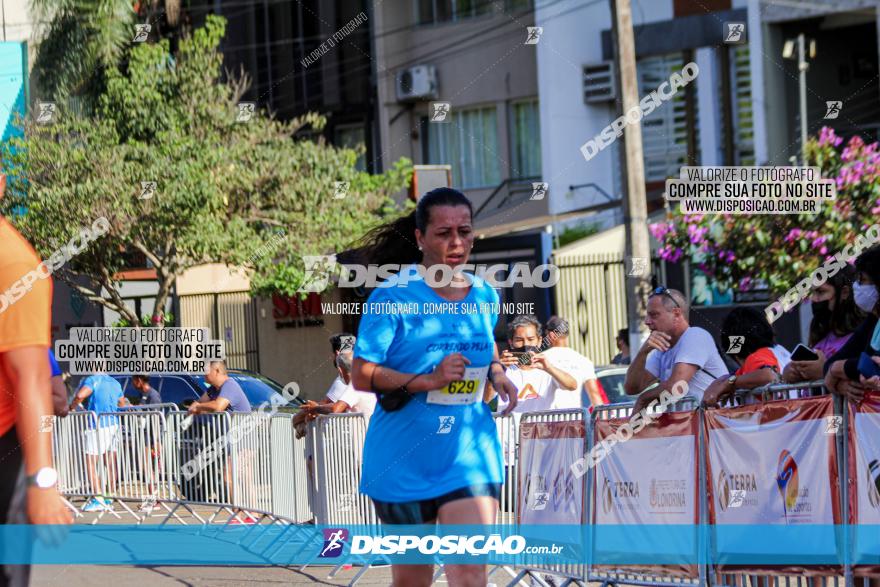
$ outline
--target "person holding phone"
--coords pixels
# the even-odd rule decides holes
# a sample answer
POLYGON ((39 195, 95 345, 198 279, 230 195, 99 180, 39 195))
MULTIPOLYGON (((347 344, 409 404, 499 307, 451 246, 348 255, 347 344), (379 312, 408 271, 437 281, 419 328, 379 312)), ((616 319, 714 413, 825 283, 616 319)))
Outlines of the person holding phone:
POLYGON ((858 273, 857 280, 852 283, 853 296, 855 304, 868 315, 838 352, 828 359, 825 365, 825 385, 830 392, 848 397, 852 401, 861 402, 867 391, 880 391, 880 360, 876 360, 880 352, 880 271, 880 245, 875 245, 858 255, 854 266, 858 273), (871 341, 877 341, 877 348, 871 341))
MULTIPOLYGON (((482 401, 487 380, 501 397, 510 400, 509 409, 516 407, 516 390, 505 374, 492 336, 498 317, 494 312, 464 312, 465 307, 496 308, 499 300, 496 290, 479 277, 454 270, 468 261, 474 240, 472 204, 460 191, 439 187, 423 195, 412 213, 368 232, 361 247, 350 254, 367 263, 405 265, 373 291, 364 307, 388 308, 386 312, 366 312, 361 319, 354 351, 352 382, 355 389, 373 391, 378 400, 366 434, 360 491, 371 498, 383 524, 495 524, 504 472, 500 442, 490 408, 482 401), (418 312, 402 311, 416 305, 418 312), (430 313, 421 312, 424 307, 433 308, 430 313)), ((433 565, 392 565, 393 586, 431 585, 433 576, 433 565)), ((450 585, 486 585, 488 579, 485 565, 446 564, 445 571, 450 585)))
POLYGON ((829 278, 827 282, 813 290, 810 296, 810 303, 813 315, 810 323, 808 345, 799 345, 792 354, 792 361, 785 368, 782 375, 783 381, 789 383, 824 379, 823 369, 826 359, 837 353, 852 336, 855 330, 866 316, 856 305, 854 300, 852 286, 856 278, 856 269, 850 265, 844 265, 838 272, 829 278))
MULTIPOLYGON (((540 348, 542 341, 542 325, 535 316, 521 315, 515 317, 508 325, 508 341, 509 349, 502 353, 500 360, 505 367, 507 376, 516 387, 519 400, 513 412, 522 413, 553 409, 559 406, 559 394, 570 394, 572 400, 567 405, 579 400, 579 381, 574 375, 554 364, 540 348)), ((505 401, 499 400, 498 409, 503 410, 508 406, 505 401)))

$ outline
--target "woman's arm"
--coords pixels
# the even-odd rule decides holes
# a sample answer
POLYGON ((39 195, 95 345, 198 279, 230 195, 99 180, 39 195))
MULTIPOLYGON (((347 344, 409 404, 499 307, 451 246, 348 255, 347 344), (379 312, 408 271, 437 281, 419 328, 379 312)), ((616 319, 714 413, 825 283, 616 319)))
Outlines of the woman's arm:
POLYGON ((353 359, 352 372, 352 382, 355 389, 377 392, 391 392, 406 386, 407 391, 411 393, 424 392, 442 388, 450 382, 463 379, 466 367, 471 362, 459 353, 453 353, 445 357, 432 373, 428 374, 405 373, 358 358, 353 359))
POLYGON ((874 329, 877 323, 877 316, 869 315, 858 327, 853 334, 840 350, 826 361, 824 367, 824 374, 827 376, 833 364, 839 361, 844 361, 840 366, 848 379, 855 381, 859 381, 859 373, 857 367, 858 359, 860 355, 867 347, 874 329))

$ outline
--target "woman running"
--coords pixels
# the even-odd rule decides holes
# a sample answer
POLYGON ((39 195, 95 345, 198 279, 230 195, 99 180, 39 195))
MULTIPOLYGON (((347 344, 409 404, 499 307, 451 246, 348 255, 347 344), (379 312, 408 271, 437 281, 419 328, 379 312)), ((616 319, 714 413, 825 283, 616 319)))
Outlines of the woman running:
MULTIPOLYGON (((356 389, 375 391, 379 399, 365 439, 361 492, 371 497, 384 524, 495 524, 501 485, 504 479, 501 446, 489 407, 482 400, 487 379, 512 411, 517 401, 515 386, 505 377, 493 336, 499 299, 494 289, 477 276, 457 272, 448 284, 452 268, 467 263, 474 238, 471 203, 460 191, 440 187, 422 196, 414 212, 367 234, 365 247, 358 249, 368 263, 406 265, 371 294, 363 312, 354 353, 353 382, 356 389), (417 262, 428 269, 422 274, 416 266, 417 262)), ((432 583, 433 565, 393 565, 392 572, 394 586, 428 586, 432 583)), ((449 565, 444 566, 450 586, 487 585, 486 565, 449 565)))

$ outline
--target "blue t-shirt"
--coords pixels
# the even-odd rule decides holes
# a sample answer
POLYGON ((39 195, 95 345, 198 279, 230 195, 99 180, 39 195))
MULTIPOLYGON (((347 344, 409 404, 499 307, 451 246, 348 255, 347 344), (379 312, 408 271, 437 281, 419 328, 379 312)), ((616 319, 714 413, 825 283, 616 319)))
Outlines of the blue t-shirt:
POLYGON ((251 412, 251 406, 246 396, 238 383, 230 377, 224 383, 219 390, 213 387, 208 390, 208 395, 211 401, 221 397, 230 401, 226 411, 239 412, 251 412))
MULTIPOLYGON (((484 388, 480 384, 474 404, 445 405, 428 402, 428 393, 418 393, 401 409, 386 413, 378 403, 366 434, 361 492, 377 500, 393 503, 429 499, 475 484, 502 483, 504 478, 501 447, 489 407, 482 400, 484 388)), ((449 354, 460 352, 472 363, 467 368, 489 367, 494 349, 493 329, 497 321, 499 299, 495 290, 481 279, 472 276, 472 286, 466 297, 458 302, 449 302, 432 290, 411 266, 400 271, 410 276, 406 287, 395 286, 400 276, 392 277, 370 295, 360 322, 354 357, 405 373, 428 374, 449 354), (393 304, 396 309, 417 309, 418 313, 372 312, 372 304, 393 304), (449 304, 442 313, 435 312, 437 306, 425 308, 425 304, 449 304)))
MULTIPOLYGON (((81 382, 80 388, 89 387, 93 392, 87 399, 86 409, 97 413, 118 411, 118 403, 124 392, 119 382, 108 375, 91 375, 81 382)), ((99 420, 99 427, 105 427, 118 424, 118 417, 114 415, 100 415, 99 420)), ((90 428, 95 427, 90 421, 90 428)))
POLYGON ((48 356, 52 378, 53 377, 62 375, 62 371, 51 348, 48 351, 48 356))

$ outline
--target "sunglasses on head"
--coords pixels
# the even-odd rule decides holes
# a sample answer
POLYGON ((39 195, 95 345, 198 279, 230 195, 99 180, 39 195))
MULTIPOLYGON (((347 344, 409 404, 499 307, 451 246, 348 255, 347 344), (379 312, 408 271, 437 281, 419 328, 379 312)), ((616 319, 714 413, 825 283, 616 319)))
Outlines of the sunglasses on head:
POLYGON ((652 297, 656 295, 664 295, 674 302, 676 307, 680 308, 680 305, 670 292, 668 288, 664 286, 659 286, 653 290, 649 297, 652 297))

